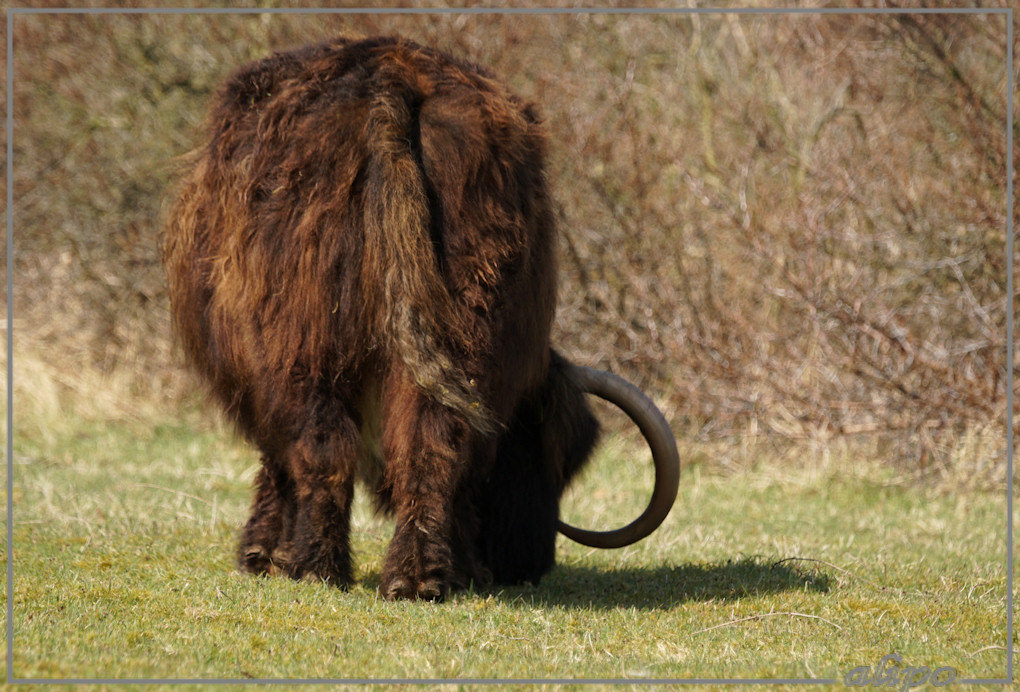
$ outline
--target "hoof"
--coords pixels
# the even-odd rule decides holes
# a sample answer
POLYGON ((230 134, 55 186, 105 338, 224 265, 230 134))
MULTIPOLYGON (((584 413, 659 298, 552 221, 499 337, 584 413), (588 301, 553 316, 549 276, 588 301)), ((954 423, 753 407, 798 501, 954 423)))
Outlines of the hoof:
POLYGON ((399 576, 383 582, 379 588, 380 595, 386 600, 420 600, 434 602, 443 602, 448 594, 448 586, 443 582, 437 579, 428 579, 424 581, 416 582, 399 576))
MULTIPOLYGON (((293 559, 289 552, 284 551, 278 556, 281 561, 276 564, 282 573, 297 581, 327 584, 345 590, 351 586, 353 581, 349 559, 319 559, 307 560, 293 559)), ((274 559, 278 555, 274 553, 274 559)))
POLYGON ((270 569, 272 574, 287 574, 291 560, 290 552, 282 548, 278 548, 273 551, 270 559, 271 563, 270 569))
POLYGON ((241 570, 249 573, 261 575, 273 573, 273 561, 265 549, 259 544, 243 547, 239 556, 238 565, 241 570))

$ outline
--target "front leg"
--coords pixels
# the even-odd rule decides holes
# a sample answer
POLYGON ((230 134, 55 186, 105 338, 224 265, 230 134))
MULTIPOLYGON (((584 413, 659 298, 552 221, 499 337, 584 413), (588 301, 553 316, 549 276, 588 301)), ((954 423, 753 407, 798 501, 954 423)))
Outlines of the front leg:
POLYGON ((256 491, 249 518, 241 534, 237 555, 238 565, 241 570, 255 574, 274 574, 287 570, 289 537, 295 514, 295 502, 292 484, 285 471, 269 456, 264 456, 255 480, 256 491))
POLYGON ((456 492, 470 462, 470 427, 459 413, 432 400, 405 377, 392 378, 388 387, 384 429, 385 479, 396 515, 397 526, 386 556, 380 587, 380 594, 388 600, 401 599, 443 600, 449 592, 454 573, 453 537, 461 532, 454 509, 456 492))
POLYGON ((560 498, 571 480, 586 463, 598 439, 599 426, 582 391, 569 375, 569 363, 554 351, 544 385, 536 393, 519 404, 509 425, 500 436, 496 463, 479 488, 476 501, 481 524, 476 538, 478 553, 499 584, 537 583, 554 565, 560 498))

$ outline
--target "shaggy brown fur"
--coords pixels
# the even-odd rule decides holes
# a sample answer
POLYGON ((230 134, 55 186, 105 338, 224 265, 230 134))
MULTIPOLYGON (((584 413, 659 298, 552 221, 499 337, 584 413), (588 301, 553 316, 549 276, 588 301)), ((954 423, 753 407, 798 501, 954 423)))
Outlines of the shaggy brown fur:
POLYGON ((256 573, 277 571, 346 585, 351 581, 349 519, 355 474, 359 472, 397 523, 379 587, 384 597, 442 599, 450 587, 493 578, 499 582, 536 581, 552 566, 559 496, 593 447, 598 427, 562 359, 549 348, 555 293, 555 231, 543 172, 544 134, 535 110, 479 68, 398 38, 340 39, 267 58, 239 70, 222 87, 210 114, 210 137, 180 193, 168 224, 165 253, 175 326, 184 350, 233 420, 264 455, 251 516, 240 540, 240 567, 256 573))

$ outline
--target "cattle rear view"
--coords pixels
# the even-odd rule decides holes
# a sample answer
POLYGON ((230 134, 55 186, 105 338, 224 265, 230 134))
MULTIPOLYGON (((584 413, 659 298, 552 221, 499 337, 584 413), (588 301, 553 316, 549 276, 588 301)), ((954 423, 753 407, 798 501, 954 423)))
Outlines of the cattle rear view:
POLYGON ((441 600, 453 589, 473 584, 536 582, 553 566, 560 496, 591 453, 599 432, 575 369, 549 344, 556 294, 556 233, 544 171, 545 137, 536 107, 512 94, 486 70, 399 38, 340 39, 272 56, 237 70, 221 87, 209 112, 207 136, 182 183, 167 226, 164 254, 175 329, 184 353, 238 429, 262 454, 250 516, 239 539, 238 564, 251 573, 276 573, 346 586, 351 584, 350 515, 356 477, 363 481, 378 507, 396 519, 379 586, 382 597, 441 600))

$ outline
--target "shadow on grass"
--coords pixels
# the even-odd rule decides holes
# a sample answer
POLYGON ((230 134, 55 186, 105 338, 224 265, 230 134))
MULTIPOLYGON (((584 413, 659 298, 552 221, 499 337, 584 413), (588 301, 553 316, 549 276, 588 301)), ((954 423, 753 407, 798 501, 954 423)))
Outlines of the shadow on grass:
MULTIPOLYGON (((733 599, 789 591, 828 592, 831 578, 826 573, 750 558, 719 563, 616 569, 558 565, 536 586, 528 584, 520 586, 487 588, 457 592, 453 596, 454 602, 490 595, 508 603, 519 602, 533 605, 614 609, 619 608, 668 609, 684 602, 733 599)), ((365 587, 373 591, 377 590, 380 580, 379 572, 373 570, 360 578, 365 587)))
POLYGON ((575 566, 558 566, 536 586, 507 587, 484 590, 502 600, 561 607, 667 609, 688 601, 722 600, 789 591, 828 592, 831 580, 827 574, 745 557, 741 560, 718 563, 609 570, 575 566))

